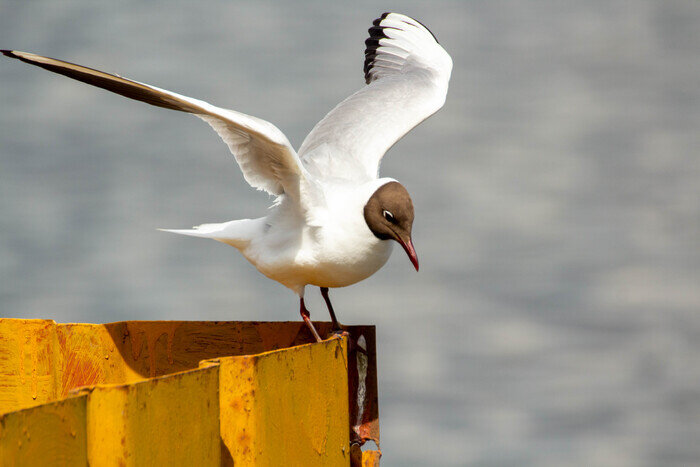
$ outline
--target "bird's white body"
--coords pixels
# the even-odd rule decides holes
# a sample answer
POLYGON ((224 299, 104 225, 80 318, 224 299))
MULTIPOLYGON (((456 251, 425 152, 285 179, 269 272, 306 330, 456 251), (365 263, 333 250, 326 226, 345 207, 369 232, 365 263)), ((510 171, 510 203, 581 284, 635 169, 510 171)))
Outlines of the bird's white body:
POLYGON ((342 287, 354 284, 372 275, 387 262, 393 247, 393 242, 378 239, 368 228, 363 215, 363 208, 371 194, 380 186, 394 180, 389 178, 374 180, 358 186, 350 183, 331 183, 324 186, 325 205, 317 209, 310 217, 301 212, 289 198, 282 196, 277 204, 270 208, 269 214, 263 218, 237 220, 219 224, 205 224, 191 230, 169 230, 175 233, 214 239, 237 248, 261 273, 302 295, 306 284, 322 287, 342 287))

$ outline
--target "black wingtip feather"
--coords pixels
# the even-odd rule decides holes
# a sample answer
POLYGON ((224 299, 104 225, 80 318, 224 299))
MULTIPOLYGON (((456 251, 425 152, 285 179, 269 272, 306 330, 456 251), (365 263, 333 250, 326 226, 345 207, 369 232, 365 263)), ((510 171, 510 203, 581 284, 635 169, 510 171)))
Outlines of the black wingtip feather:
POLYGON ((368 33, 370 34, 370 37, 378 36, 379 35, 383 35, 383 30, 384 28, 380 26, 374 26, 368 29, 368 33))
POLYGON ((372 22, 373 26, 368 29, 369 37, 365 41, 366 48, 365 51, 365 60, 363 68, 366 83, 369 84, 370 80, 370 76, 369 73, 372 68, 374 58, 376 57, 376 51, 379 46, 380 39, 387 37, 384 31, 384 27, 380 26, 381 21, 387 17, 391 12, 386 12, 372 22))
MULTIPOLYGON (((373 48, 377 49, 379 40, 374 37, 370 37, 364 41, 367 49, 372 48, 373 48)), ((367 50, 364 52, 367 53, 367 50)))
MULTIPOLYGON (((373 26, 368 29, 369 38, 365 40, 366 49, 365 52, 365 60, 363 69, 366 83, 369 84, 370 80, 370 76, 369 73, 373 66, 373 61, 376 56, 376 52, 379 47, 379 43, 380 39, 389 37, 385 34, 384 30, 392 27, 385 26, 381 26, 381 22, 392 12, 386 12, 372 22, 373 26)), ((434 34, 420 21, 413 19, 419 24, 425 28, 432 36, 437 43, 439 42, 434 34)), ((406 22, 406 23, 416 28, 415 24, 406 22)))
POLYGON ((388 16, 392 12, 385 12, 378 18, 373 21, 373 25, 375 26, 379 26, 379 23, 388 16))
POLYGON ((13 52, 12 50, 8 50, 0 49, 0 53, 1 53, 6 56, 13 58, 18 58, 13 52))

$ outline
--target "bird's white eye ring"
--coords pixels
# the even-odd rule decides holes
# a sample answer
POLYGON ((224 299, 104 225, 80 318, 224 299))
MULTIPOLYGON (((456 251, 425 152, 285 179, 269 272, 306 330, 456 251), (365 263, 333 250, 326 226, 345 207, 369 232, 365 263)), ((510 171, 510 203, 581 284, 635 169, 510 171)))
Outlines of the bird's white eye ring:
POLYGON ((391 222, 395 222, 395 219, 392 213, 386 210, 383 210, 383 217, 387 220, 391 222))

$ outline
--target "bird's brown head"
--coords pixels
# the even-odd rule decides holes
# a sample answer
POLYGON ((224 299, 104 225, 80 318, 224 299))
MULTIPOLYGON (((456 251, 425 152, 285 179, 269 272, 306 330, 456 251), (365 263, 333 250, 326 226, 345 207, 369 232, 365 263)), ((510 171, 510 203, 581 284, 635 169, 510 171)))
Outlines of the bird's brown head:
POLYGON ((376 237, 383 240, 396 240, 403 248, 417 271, 419 268, 418 259, 412 243, 411 234, 414 217, 414 210, 412 201, 406 189, 399 182, 391 181, 378 188, 372 195, 364 208, 364 218, 369 228, 376 237))

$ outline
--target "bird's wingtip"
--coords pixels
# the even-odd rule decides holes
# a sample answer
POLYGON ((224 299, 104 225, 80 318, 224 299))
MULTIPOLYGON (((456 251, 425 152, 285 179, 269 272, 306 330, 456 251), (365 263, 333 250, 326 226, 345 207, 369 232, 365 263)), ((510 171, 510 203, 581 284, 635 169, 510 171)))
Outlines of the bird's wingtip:
POLYGON ((12 50, 0 49, 0 53, 1 53, 6 56, 14 58, 16 58, 12 50))

